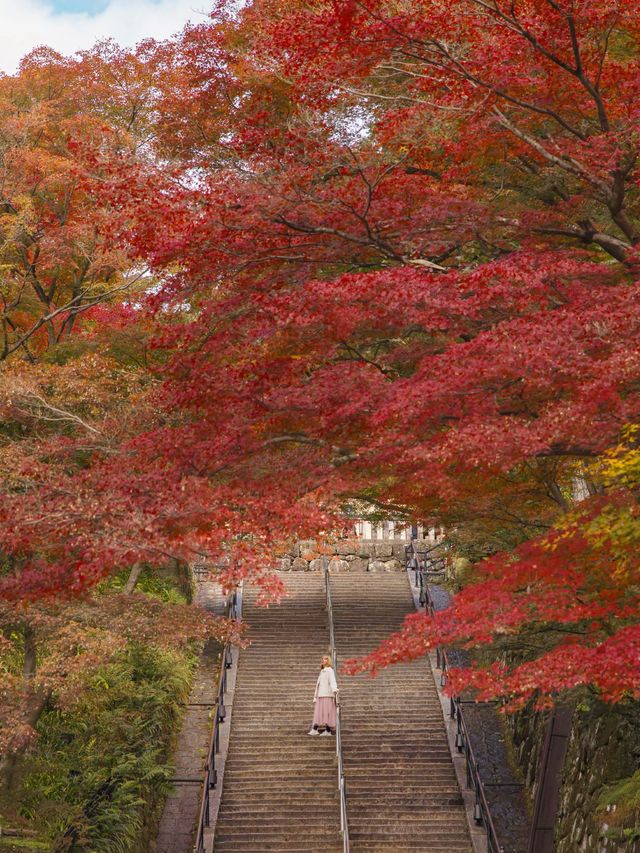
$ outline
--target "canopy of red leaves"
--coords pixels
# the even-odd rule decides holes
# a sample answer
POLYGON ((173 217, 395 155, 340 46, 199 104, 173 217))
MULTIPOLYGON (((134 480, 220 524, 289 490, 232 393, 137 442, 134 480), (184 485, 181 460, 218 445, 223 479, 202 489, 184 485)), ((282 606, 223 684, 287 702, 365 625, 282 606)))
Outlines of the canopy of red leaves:
MULTIPOLYGON (((286 539, 339 530, 345 501, 360 499, 448 527, 453 535, 487 536, 492 553, 500 536, 519 546, 480 565, 449 611, 432 622, 418 616, 363 664, 372 668, 422 653, 437 642, 495 649, 501 662, 459 674, 457 684, 472 683, 485 695, 508 694, 514 703, 588 684, 613 701, 638 691, 633 561, 605 537, 587 534, 598 518, 619 519, 635 512, 638 480, 602 476, 598 460, 640 416, 638 162, 639 15, 617 0, 580 3, 567 0, 419 0, 413 3, 254 0, 235 15, 218 9, 209 22, 164 45, 144 45, 134 56, 86 57, 73 67, 96 100, 81 109, 104 123, 99 146, 90 134, 67 149, 87 223, 124 257, 123 272, 143 263, 154 278, 125 307, 88 309, 75 334, 81 348, 106 347, 120 371, 123 339, 137 366, 123 406, 106 403, 87 418, 78 400, 58 407, 56 430, 43 379, 28 375, 8 402, 12 467, 0 513, 7 567, 0 590, 10 600, 82 592, 121 564, 175 556, 223 561, 225 583, 249 576, 275 594, 280 586, 268 569, 286 539), (580 480, 593 496, 572 514, 572 490, 580 480), (133 92, 132 123, 124 133, 122 91, 133 92)), ((35 59, 52 74, 61 75, 60 60, 35 59)))

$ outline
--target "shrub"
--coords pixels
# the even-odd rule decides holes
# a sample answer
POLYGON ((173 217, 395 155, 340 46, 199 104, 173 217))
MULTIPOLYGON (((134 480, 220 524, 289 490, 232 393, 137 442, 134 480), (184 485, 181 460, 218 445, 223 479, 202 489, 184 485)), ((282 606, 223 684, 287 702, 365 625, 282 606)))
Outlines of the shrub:
POLYGON ((22 816, 40 830, 41 836, 50 840, 54 851, 91 851, 95 853, 127 853, 144 848, 141 841, 150 828, 150 815, 155 815, 169 787, 171 769, 167 762, 169 746, 187 696, 195 661, 195 655, 133 644, 94 674, 84 697, 70 710, 49 710, 40 720, 38 745, 25 763, 19 807, 22 816))

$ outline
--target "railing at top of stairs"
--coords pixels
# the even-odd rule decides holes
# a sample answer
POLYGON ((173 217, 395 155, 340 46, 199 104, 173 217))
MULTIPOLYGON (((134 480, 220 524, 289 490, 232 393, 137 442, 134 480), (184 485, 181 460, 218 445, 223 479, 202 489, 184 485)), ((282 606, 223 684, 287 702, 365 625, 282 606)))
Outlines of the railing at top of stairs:
MULTIPOLYGON (((340 704, 338 699, 336 713, 336 750, 338 770, 338 784, 340 799, 340 824, 343 843, 343 853, 349 853, 350 849, 349 842, 349 834, 347 808, 346 787, 342 751, 341 716, 340 704)), ((336 650, 330 580, 326 553, 323 557, 326 603, 328 616, 330 648, 332 663, 335 672, 337 673, 337 654, 336 650)))

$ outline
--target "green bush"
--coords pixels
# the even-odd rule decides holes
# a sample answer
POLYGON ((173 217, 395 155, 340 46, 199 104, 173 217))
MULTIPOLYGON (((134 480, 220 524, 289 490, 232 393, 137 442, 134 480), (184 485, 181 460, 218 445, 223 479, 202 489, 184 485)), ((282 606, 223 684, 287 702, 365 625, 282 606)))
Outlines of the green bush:
POLYGON ((132 644, 108 665, 96 672, 85 695, 70 711, 53 710, 44 714, 39 723, 39 738, 34 753, 25 761, 19 807, 22 817, 39 832, 39 837, 50 841, 52 851, 90 851, 94 853, 126 853, 146 849, 145 838, 168 790, 171 770, 167 763, 168 751, 186 699, 196 659, 193 655, 132 644))
POLYGON ((607 787, 600 797, 599 807, 603 820, 607 820, 608 824, 613 824, 608 833, 613 840, 631 842, 640 841, 640 770, 631 776, 607 787), (614 806, 616 811, 610 811, 614 806))
MULTIPOLYGON (((188 598, 184 591, 178 588, 175 577, 161 573, 152 567, 146 567, 138 579, 136 586, 136 593, 143 593, 159 600, 166 604, 184 604, 189 603, 188 598)), ((123 590, 129 574, 128 569, 110 577, 100 585, 98 589, 101 593, 119 592, 123 590)))

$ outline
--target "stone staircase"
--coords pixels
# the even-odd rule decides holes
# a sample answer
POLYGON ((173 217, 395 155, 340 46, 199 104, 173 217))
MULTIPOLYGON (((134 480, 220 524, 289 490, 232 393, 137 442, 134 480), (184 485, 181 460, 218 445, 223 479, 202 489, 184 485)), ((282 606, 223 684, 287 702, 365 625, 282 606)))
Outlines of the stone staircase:
MULTIPOLYGON (((342 712, 343 745, 351 853, 396 853, 419 850, 431 853, 469 853, 472 849, 465 811, 452 763, 439 699, 428 661, 421 659, 410 664, 400 664, 383 671, 373 680, 368 674, 339 678, 342 712)), ((340 661, 366 653, 401 625, 405 615, 415 610, 406 573, 397 573, 348 573, 331 576, 336 646, 340 661)))
MULTIPOLYGON (((342 853, 334 738, 307 736, 313 711, 312 699, 320 658, 328 649, 328 628, 322 572, 288 572, 282 576, 291 594, 279 607, 257 608, 253 590, 244 593, 243 615, 250 626, 251 647, 241 652, 232 713, 230 741, 214 844, 215 853, 273 851, 305 853, 342 853)), ((451 760, 439 699, 428 662, 421 660, 411 664, 394 666, 373 679, 368 675, 339 678, 342 707, 343 743, 351 853, 400 853, 419 849, 431 853, 468 853, 472 850, 464 808, 451 760)), ((368 652, 399 626, 413 606, 408 580, 404 572, 332 574, 331 580, 337 651, 341 660, 368 652)))
POLYGON ((307 736, 313 713, 313 694, 321 657, 328 649, 328 630, 323 575, 315 573, 288 573, 285 579, 290 595, 278 606, 256 607, 256 591, 249 589, 243 598, 243 617, 248 623, 251 646, 240 653, 231 721, 230 741, 214 843, 214 853, 249 853, 261 851, 295 851, 299 853, 341 853, 342 845, 339 824, 339 805, 334 738, 307 736))

